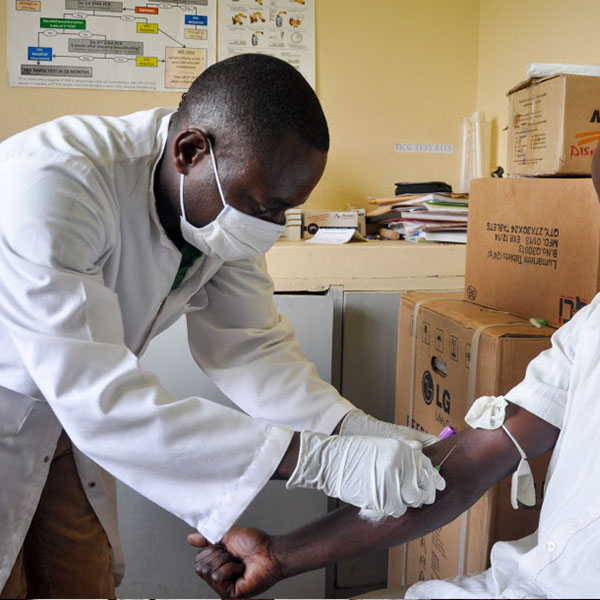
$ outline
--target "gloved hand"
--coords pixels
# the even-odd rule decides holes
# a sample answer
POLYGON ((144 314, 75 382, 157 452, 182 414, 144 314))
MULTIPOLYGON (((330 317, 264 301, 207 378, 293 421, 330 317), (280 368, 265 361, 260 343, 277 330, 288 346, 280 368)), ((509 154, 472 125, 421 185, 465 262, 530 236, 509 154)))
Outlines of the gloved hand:
POLYGON ((445 481, 423 453, 397 440, 383 437, 343 436, 331 436, 302 430, 297 466, 285 486, 289 489, 297 487, 318 489, 330 496, 380 515, 399 517, 403 515, 408 507, 418 508, 423 504, 431 504, 435 499, 436 491, 445 489, 445 481))
POLYGON ((340 435, 346 436, 351 435, 355 435, 392 438, 400 441, 416 449, 420 450, 424 447, 431 445, 439 441, 437 436, 429 434, 407 427, 381 421, 365 413, 359 409, 353 409, 343 419, 340 429, 340 435))

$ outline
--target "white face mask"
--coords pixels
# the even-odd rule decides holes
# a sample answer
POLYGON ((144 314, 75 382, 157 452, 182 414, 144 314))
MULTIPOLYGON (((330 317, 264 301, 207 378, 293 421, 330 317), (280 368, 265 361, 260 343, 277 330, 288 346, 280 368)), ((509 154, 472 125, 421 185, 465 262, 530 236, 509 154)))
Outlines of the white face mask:
POLYGON ((213 221, 202 227, 195 227, 186 219, 184 204, 184 174, 180 175, 180 202, 181 212, 180 227, 184 239, 208 256, 216 256, 225 261, 231 261, 250 258, 266 253, 283 233, 285 226, 266 221, 242 212, 233 207, 226 202, 222 189, 210 140, 207 140, 216 181, 223 208, 213 221))

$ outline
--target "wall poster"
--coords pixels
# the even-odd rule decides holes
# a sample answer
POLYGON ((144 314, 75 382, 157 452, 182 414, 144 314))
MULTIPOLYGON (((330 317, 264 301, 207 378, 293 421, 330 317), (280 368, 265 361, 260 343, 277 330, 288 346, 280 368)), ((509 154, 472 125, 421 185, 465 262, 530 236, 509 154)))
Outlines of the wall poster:
POLYGON ((7 56, 9 85, 16 86, 80 88, 161 91, 184 91, 202 71, 216 60, 216 0, 7 0, 7 56))
POLYGON ((297 68, 314 88, 315 82, 315 0, 219 0, 219 17, 218 52, 219 60, 238 54, 251 52, 268 54, 283 59, 297 68))

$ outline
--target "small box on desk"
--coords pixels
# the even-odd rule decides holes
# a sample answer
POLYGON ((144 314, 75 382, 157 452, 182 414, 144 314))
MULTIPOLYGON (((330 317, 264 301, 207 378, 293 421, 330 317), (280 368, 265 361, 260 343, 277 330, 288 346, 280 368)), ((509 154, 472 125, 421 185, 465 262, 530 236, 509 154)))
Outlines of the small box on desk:
POLYGON ((366 236, 366 224, 365 209, 352 209, 343 211, 331 210, 305 209, 302 211, 303 217, 303 238, 310 238, 316 234, 320 229, 355 228, 361 235, 366 236))
POLYGON ((509 116, 507 170, 511 175, 590 175, 592 155, 600 137, 600 77, 565 74, 559 74, 547 78, 528 80, 509 91, 509 116))
POLYGON ((465 285, 465 297, 479 304, 520 315, 525 318, 540 317, 556 328, 570 320, 577 311, 591 301, 600 288, 600 203, 590 178, 554 179, 527 178, 523 179, 475 179, 471 185, 465 285))
MULTIPOLYGON (((402 297, 399 321, 396 400, 396 422, 438 435, 447 424, 458 430, 467 428, 464 418, 473 400, 483 395, 500 395, 506 393, 523 379, 528 363, 542 351, 549 347, 553 329, 549 327, 537 328, 519 317, 485 308, 464 300, 456 293, 428 293, 410 292, 402 297)), ((510 478, 505 479, 490 490, 468 511, 451 523, 426 536, 390 550, 388 585, 393 586, 424 580, 451 577, 459 574, 484 570, 488 565, 490 548, 495 541, 517 539, 532 533, 537 528, 544 480, 549 460, 549 454, 530 461, 536 485, 537 506, 514 510, 510 503, 510 478)))

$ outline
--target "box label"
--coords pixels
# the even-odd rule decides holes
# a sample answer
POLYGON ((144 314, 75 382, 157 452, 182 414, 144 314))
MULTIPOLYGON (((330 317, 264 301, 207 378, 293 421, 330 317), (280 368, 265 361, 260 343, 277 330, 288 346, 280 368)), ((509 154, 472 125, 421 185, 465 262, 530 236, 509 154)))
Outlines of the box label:
POLYGON ((541 93, 532 97, 523 98, 518 101, 518 110, 513 118, 514 138, 512 148, 513 155, 511 160, 520 165, 534 165, 544 160, 543 152, 547 150, 549 145, 548 136, 546 128, 547 120, 544 110, 547 93, 541 93))
POLYGON ((450 416, 452 403, 450 391, 434 377, 431 371, 424 370, 421 380, 421 385, 422 399, 426 406, 431 408, 434 412, 434 416, 435 422, 439 424, 441 429, 450 423, 450 416))
POLYGON ((529 265, 552 270, 557 270, 559 255, 560 229, 556 227, 550 227, 538 225, 520 225, 487 221, 486 226, 486 231, 493 236, 494 247, 487 250, 487 259, 494 261, 502 261, 520 265, 529 265))
POLYGON ((583 299, 578 296, 573 297, 569 296, 562 296, 559 298, 558 317, 558 323, 562 325, 570 320, 578 311, 589 303, 588 299, 583 299))
MULTIPOLYGON (((599 129, 594 131, 584 131, 576 133, 573 142, 570 147, 570 158, 579 157, 589 157, 593 156, 597 144, 600 139, 600 133, 599 129)), ((592 116, 591 122, 596 122, 596 115, 598 112, 598 116, 600 119, 600 111, 595 110, 592 116)))

